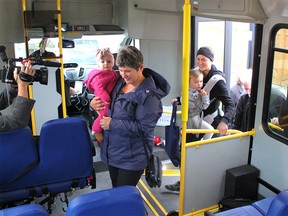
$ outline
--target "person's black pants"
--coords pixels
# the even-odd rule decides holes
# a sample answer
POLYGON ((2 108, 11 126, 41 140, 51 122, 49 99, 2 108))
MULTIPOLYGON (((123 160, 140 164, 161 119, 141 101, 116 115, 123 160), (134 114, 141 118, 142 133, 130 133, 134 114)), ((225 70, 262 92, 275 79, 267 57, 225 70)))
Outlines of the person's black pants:
POLYGON ((138 183, 144 171, 144 169, 142 170, 127 170, 114 167, 109 165, 108 167, 110 176, 112 183, 113 188, 116 187, 127 185, 129 185, 136 186, 138 183))

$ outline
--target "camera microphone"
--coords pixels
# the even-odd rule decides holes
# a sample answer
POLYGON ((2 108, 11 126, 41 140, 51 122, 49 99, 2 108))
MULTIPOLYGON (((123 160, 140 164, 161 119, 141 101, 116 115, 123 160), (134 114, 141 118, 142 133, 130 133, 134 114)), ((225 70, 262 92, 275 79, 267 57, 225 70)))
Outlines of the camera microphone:
POLYGON ((0 57, 4 63, 8 63, 8 58, 5 51, 6 49, 6 47, 4 46, 0 46, 0 57))

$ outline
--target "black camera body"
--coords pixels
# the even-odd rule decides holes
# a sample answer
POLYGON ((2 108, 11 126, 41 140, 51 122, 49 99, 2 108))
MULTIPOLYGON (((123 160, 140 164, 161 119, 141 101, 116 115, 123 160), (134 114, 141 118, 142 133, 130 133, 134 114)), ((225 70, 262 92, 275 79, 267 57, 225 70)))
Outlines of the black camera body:
MULTIPOLYGON (((7 60, 8 64, 4 65, 4 67, 0 70, 0 74, 1 80, 3 83, 17 84, 16 80, 14 78, 14 69, 17 68, 19 74, 21 68, 16 66, 16 62, 20 62, 24 61, 22 60, 27 61, 21 58, 17 59, 12 59, 12 58, 7 60)), ((38 82, 41 84, 47 85, 48 83, 48 68, 46 67, 42 67, 39 69, 37 69, 36 68, 34 77, 29 78, 28 76, 21 76, 20 74, 20 79, 24 81, 31 82, 38 82)), ((35 59, 30 59, 32 63, 32 65, 44 65, 44 61, 39 61, 41 60, 35 61, 35 59)))
POLYGON ((14 71, 16 67, 18 70, 19 76, 22 81, 29 82, 40 82, 38 83, 43 84, 47 85, 48 83, 48 68, 46 67, 61 67, 61 63, 57 62, 49 61, 44 61, 42 57, 35 57, 26 59, 20 58, 12 58, 8 59, 5 50, 7 49, 3 46, 0 46, 0 57, 2 60, 4 64, 3 68, 0 71, 0 77, 2 82, 4 83, 17 84, 17 83, 14 78, 14 71), (32 65, 44 65, 40 69, 36 69, 35 75, 33 77, 29 75, 22 73, 20 73, 20 67, 17 67, 16 64, 17 62, 21 62, 21 63, 29 61, 30 61, 32 65))

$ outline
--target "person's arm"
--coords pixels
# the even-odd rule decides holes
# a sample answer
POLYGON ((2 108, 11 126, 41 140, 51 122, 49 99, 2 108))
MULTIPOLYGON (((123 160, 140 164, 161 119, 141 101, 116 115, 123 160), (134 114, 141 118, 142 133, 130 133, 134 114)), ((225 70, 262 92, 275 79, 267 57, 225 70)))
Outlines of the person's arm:
MULTIPOLYGON (((14 78, 16 81, 18 85, 18 94, 13 103, 13 106, 11 111, 11 115, 6 115, 0 116, 0 131, 11 131, 22 128, 27 126, 29 122, 30 116, 31 111, 35 102, 35 101, 28 98, 28 90, 27 88, 29 84, 28 82, 24 82, 20 79, 16 68, 14 71, 14 78)), ((22 72, 34 76, 35 72, 36 71, 32 70, 32 66, 30 62, 28 62, 27 66, 22 66, 21 69, 22 72)))
POLYGON ((245 96, 241 96, 239 99, 238 104, 237 102, 235 117, 234 119, 233 126, 232 128, 237 130, 241 130, 242 121, 244 109, 245 104, 246 100, 245 102, 245 96))
POLYGON ((6 108, 10 105, 11 105, 13 101, 17 95, 17 88, 10 86, 12 85, 7 85, 7 88, 5 89, 4 90, 0 95, 0 110, 2 110, 6 108))
POLYGON ((229 94, 226 83, 225 83, 221 80, 213 87, 212 91, 215 89, 217 89, 217 94, 216 99, 217 99, 222 102, 222 104, 224 107, 224 115, 221 120, 227 124, 228 124, 231 119, 233 119, 235 108, 235 107, 234 103, 229 94))
POLYGON ((217 95, 216 93, 215 98, 222 102, 222 104, 224 107, 224 116, 222 116, 221 121, 218 125, 217 128, 222 136, 227 134, 228 126, 229 121, 230 121, 233 119, 234 113, 235 108, 234 103, 229 94, 226 83, 221 80, 219 81, 218 81, 212 89, 211 92, 212 95, 213 91, 217 92, 217 95))
POLYGON ((105 103, 97 96, 95 96, 90 102, 90 106, 97 112, 101 110, 105 109, 105 103))

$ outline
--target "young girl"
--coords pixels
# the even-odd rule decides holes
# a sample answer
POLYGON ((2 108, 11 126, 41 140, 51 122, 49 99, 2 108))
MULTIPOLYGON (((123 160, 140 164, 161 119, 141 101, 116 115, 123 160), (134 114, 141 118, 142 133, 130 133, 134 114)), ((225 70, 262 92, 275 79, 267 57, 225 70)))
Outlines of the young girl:
MULTIPOLYGON (((209 129, 214 130, 214 129, 210 124, 203 120, 203 113, 202 111, 206 109, 209 106, 210 102, 209 96, 206 91, 202 89, 203 85, 203 73, 198 69, 192 69, 190 70, 189 79, 189 102, 188 117, 187 128, 190 129, 209 129)), ((209 133, 208 133, 203 136, 203 140, 205 139, 209 139, 211 138, 213 134, 209 133)))
POLYGON ((94 92, 95 97, 99 97, 105 104, 105 109, 98 111, 98 116, 95 120, 92 126, 92 131, 97 141, 99 146, 103 139, 102 132, 103 130, 100 125, 100 120, 104 117, 102 116, 107 116, 110 103, 111 99, 110 94, 114 87, 118 79, 116 72, 112 69, 114 65, 114 59, 113 55, 108 47, 103 49, 98 49, 96 54, 97 64, 98 68, 91 71, 88 76, 87 80, 84 81, 84 84, 86 84, 88 90, 94 92))

